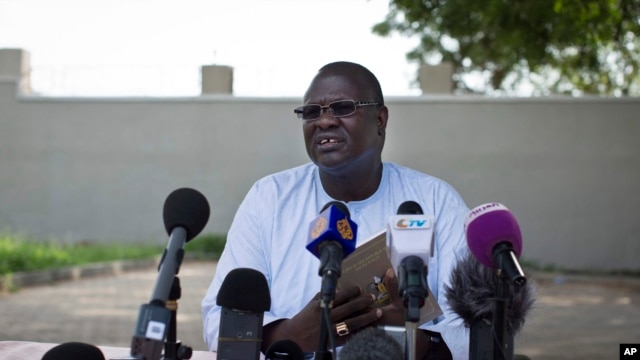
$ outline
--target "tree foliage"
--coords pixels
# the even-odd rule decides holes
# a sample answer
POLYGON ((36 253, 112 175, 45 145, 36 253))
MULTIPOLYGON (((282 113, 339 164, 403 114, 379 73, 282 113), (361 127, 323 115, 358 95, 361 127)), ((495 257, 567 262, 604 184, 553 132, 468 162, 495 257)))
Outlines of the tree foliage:
POLYGON ((527 85, 532 94, 543 95, 555 93, 614 95, 640 95, 640 0, 424 0, 390 0, 389 12, 384 20, 373 27, 373 32, 384 37, 394 32, 410 37, 419 37, 420 43, 406 56, 410 61, 423 64, 440 60, 452 63, 454 67, 454 81, 458 92, 501 93, 509 94, 527 85), (483 79, 480 87, 471 83, 469 74, 475 74, 472 79, 483 79))

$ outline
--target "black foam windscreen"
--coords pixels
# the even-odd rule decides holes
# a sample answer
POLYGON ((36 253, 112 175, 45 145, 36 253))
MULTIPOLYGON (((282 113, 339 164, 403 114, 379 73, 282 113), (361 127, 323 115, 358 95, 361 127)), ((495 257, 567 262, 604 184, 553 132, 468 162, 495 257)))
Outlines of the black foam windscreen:
POLYGON ((345 217, 349 218, 350 217, 350 213, 347 207, 344 203, 337 201, 332 201, 330 202, 329 202, 323 206, 320 212, 321 213, 325 210, 331 206, 335 206, 336 207, 347 216, 345 217))
MULTIPOLYGON (((446 295, 451 308, 464 322, 468 327, 483 320, 491 320, 495 309, 496 288, 500 279, 494 270, 481 264, 477 258, 468 252, 455 266, 450 276, 451 285, 445 287, 446 295)), ((523 286, 509 286, 506 290, 508 299, 507 314, 507 330, 515 336, 523 327, 527 316, 535 301, 535 287, 529 281, 523 286)))
POLYGON ((339 353, 338 360, 404 360, 404 353, 400 344, 392 337, 383 330, 373 327, 368 327, 354 334, 346 343, 339 353))
POLYGON ((50 349, 43 355, 42 360, 105 360, 104 355, 100 349, 93 345, 80 342, 67 342, 57 345, 50 349))
POLYGON ((299 345, 295 342, 288 339, 277 341, 270 345, 265 354, 265 360, 304 360, 304 353, 299 345))
POLYGON ((166 231, 170 235, 173 229, 180 227, 184 228, 187 232, 187 236, 185 241, 189 241, 200 233, 208 222, 210 211, 209 205, 205 197, 199 191, 189 188, 180 188, 173 191, 167 198, 164 204, 163 213, 163 218, 166 231))
POLYGON ((399 207, 397 213, 399 215, 422 215, 423 211, 421 207, 417 202, 413 201, 404 201, 399 207))
POLYGON ((270 292, 268 286, 265 276, 260 272, 254 269, 246 268, 236 268, 229 272, 223 281, 216 300, 216 304, 222 307, 250 312, 264 312, 269 310, 271 306, 270 292))

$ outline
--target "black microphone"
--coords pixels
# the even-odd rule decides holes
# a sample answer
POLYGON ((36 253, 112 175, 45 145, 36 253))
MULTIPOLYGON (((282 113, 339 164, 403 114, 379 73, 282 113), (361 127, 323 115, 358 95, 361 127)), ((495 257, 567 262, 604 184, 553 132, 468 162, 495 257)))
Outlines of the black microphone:
POLYGON ((221 311, 218 342, 217 358, 221 360, 258 360, 261 352, 263 320, 265 311, 269 310, 271 306, 271 301, 269 289, 265 276, 257 270, 246 268, 238 268, 229 272, 223 281, 216 300, 216 304, 222 307, 221 311))
POLYGON ((165 229, 170 237, 168 245, 163 254, 159 268, 159 273, 151 299, 166 302, 169 296, 173 282, 173 277, 178 272, 184 253, 183 247, 185 243, 189 241, 199 234, 204 228, 208 221, 210 213, 210 208, 206 198, 199 191, 189 188, 181 188, 173 191, 167 198, 163 208, 163 218, 165 229))
POLYGON ((400 344, 392 337, 384 331, 374 327, 368 327, 353 335, 345 344, 339 353, 338 360, 404 360, 404 353, 400 344))
POLYGON ((41 360, 105 360, 104 354, 102 352, 98 347, 90 344, 79 342, 66 342, 53 347, 44 354, 41 360))
POLYGON ((277 341, 270 345, 265 354, 265 360, 304 360, 304 353, 299 345, 295 342, 291 340, 286 339, 277 341))
MULTIPOLYGON (((466 326, 470 328, 470 359, 493 359, 494 351, 493 345, 494 339, 494 329, 493 318, 496 307, 497 289, 502 281, 493 269, 485 266, 472 254, 467 253, 456 265, 452 271, 450 285, 445 288, 446 296, 452 309, 463 321, 466 326)), ((508 286, 506 293, 508 303, 506 310, 506 330, 507 334, 505 343, 508 353, 513 357, 513 337, 521 330, 524 325, 526 317, 532 307, 535 300, 535 287, 528 282, 521 286, 508 286)))
POLYGON ((171 311, 165 307, 184 255, 184 244, 199 234, 204 228, 209 218, 210 210, 207 200, 200 192, 189 188, 180 188, 172 192, 166 199, 163 210, 163 217, 165 228, 170 237, 168 244, 163 253, 159 266, 158 274, 150 302, 141 306, 131 345, 131 353, 133 357, 149 360, 155 360, 160 358, 171 319, 171 311))

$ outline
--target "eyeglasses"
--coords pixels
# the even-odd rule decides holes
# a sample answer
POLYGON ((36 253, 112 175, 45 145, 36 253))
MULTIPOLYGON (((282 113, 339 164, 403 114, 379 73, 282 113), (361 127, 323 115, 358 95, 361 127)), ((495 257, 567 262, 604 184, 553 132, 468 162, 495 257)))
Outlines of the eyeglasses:
POLYGON ((358 107, 367 106, 377 106, 381 103, 373 102, 360 102, 353 100, 340 100, 332 102, 325 106, 314 104, 304 105, 294 109, 294 113, 296 113, 298 118, 307 121, 318 119, 322 114, 327 108, 334 117, 345 117, 354 114, 358 107))

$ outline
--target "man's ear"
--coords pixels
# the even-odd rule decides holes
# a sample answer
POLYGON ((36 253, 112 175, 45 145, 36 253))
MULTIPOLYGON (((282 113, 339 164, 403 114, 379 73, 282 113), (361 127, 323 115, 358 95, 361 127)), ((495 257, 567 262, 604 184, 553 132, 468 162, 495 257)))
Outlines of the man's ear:
POLYGON ((388 117, 388 110, 387 106, 382 105, 378 111, 377 123, 378 127, 378 135, 382 136, 385 134, 387 125, 388 117))

